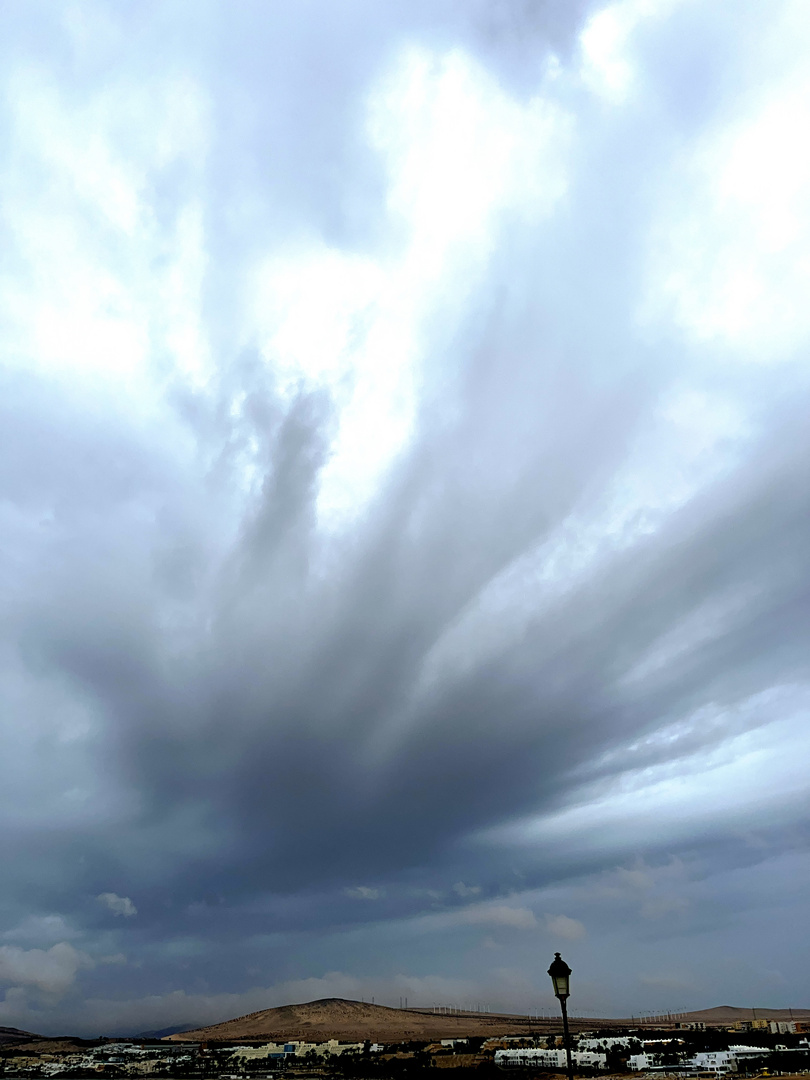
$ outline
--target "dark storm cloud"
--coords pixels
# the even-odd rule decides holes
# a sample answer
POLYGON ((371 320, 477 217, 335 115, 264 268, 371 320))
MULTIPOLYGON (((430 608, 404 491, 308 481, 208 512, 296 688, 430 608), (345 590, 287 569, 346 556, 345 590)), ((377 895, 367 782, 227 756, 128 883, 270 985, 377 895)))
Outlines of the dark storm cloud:
MULTIPOLYGON (((0 452, 5 546, 4 680, 15 710, 9 757, 20 755, 12 825, 0 842, 17 875, 0 900, 9 931, 58 911, 85 936, 55 957, 62 994, 83 971, 96 997, 161 995, 181 985, 208 995, 297 979, 343 962, 348 940, 371 975, 375 955, 419 956, 421 933, 446 935, 446 963, 491 925, 494 948, 512 949, 510 933, 542 926, 583 948, 584 925, 600 920, 609 938, 636 896, 646 927, 668 912, 687 937, 715 924, 724 893, 701 899, 700 880, 806 851, 806 802, 786 784, 787 806, 765 807, 751 841, 749 821, 723 810, 680 833, 667 803, 658 837, 645 818, 592 845, 532 827, 613 795, 647 769, 668 767, 669 786, 688 785, 700 754, 737 754, 733 740, 774 722, 783 701, 743 710, 750 698, 807 680, 806 377, 792 368, 784 392, 770 368, 718 375, 712 350, 685 335, 639 331, 638 308, 657 187, 671 167, 673 130, 700 128, 727 100, 712 80, 671 128, 660 122, 683 99, 681 38, 692 41, 689 17, 651 40, 642 99, 614 117, 579 87, 559 92, 586 132, 571 154, 567 196, 547 221, 499 220, 487 271, 469 290, 459 327, 433 329, 411 438, 346 529, 324 529, 317 501, 340 427, 339 392, 290 383, 253 347, 234 346, 247 265, 301 229, 354 251, 389 251, 385 171, 357 121, 367 94, 407 44, 469 51, 520 102, 536 93, 550 50, 573 66, 584 5, 307 5, 266 10, 196 5, 192 34, 184 6, 127 7, 111 21, 129 79, 145 65, 183 70, 206 84, 214 143, 205 169, 157 170, 146 196, 159 228, 172 228, 192 191, 204 204, 209 267, 201 292, 215 375, 203 387, 164 372, 167 407, 151 411, 127 394, 33 373, 4 375, 0 452), (690 448, 658 441, 673 394, 728 398, 745 416, 716 469, 662 512, 644 504, 611 531, 609 519, 634 504, 633 477, 658 463, 663 487, 681 480, 669 457, 690 448), (615 883, 600 878, 641 853, 650 861, 615 883), (245 977, 253 952, 277 974, 245 977), (675 851, 686 861, 683 880, 666 869, 675 851), (65 711, 74 711, 50 737, 45 719, 65 711), (43 728, 38 741, 25 739, 26 716, 43 728), (122 942, 141 969, 114 961, 122 942)), ((86 58, 75 83, 88 90, 105 79, 86 58)), ((593 945, 593 970, 610 968, 609 953, 593 945)), ((50 58, 64 80, 64 53, 50 58)), ((694 66, 712 67, 695 46, 694 66)))

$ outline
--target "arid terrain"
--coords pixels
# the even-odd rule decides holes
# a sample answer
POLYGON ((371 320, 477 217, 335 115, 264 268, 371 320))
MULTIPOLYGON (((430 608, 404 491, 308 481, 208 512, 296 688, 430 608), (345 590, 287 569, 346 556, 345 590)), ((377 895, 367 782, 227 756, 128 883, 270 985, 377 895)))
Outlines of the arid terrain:
POLYGON ((681 1018, 685 1021, 698 1021, 703 1022, 710 1026, 727 1026, 739 1021, 763 1020, 774 1021, 786 1021, 790 1020, 805 1021, 810 1020, 810 1009, 797 1008, 791 1009, 745 1008, 729 1006, 720 1006, 708 1009, 699 1010, 681 1014, 681 1018))
MULTIPOLYGON (((428 1009, 400 1009, 342 999, 323 999, 317 1001, 263 1010, 217 1024, 167 1036, 167 1041, 217 1041, 302 1039, 314 1042, 335 1039, 346 1041, 368 1040, 386 1043, 413 1040, 431 1040, 457 1037, 531 1034, 560 1029, 560 1017, 534 1019, 524 1015, 481 1013, 440 1014, 428 1009)), ((810 1019, 810 1010, 747 1009, 722 1006, 716 1008, 678 1015, 681 1020, 701 1021, 709 1025, 724 1025, 747 1019, 810 1019)), ((570 1021, 574 1031, 611 1027, 661 1026, 662 1022, 636 1018, 616 1019, 576 1017, 570 1021)))
POLYGON ((16 1044, 33 1040, 38 1039, 38 1035, 12 1027, 0 1026, 0 1045, 8 1043, 16 1044))
POLYGON ((218 1024, 168 1036, 171 1041, 197 1040, 282 1039, 300 1038, 315 1041, 334 1038, 345 1041, 369 1040, 388 1043, 397 1041, 426 1040, 502 1033, 506 1028, 517 1033, 537 1031, 546 1027, 550 1022, 501 1014, 465 1013, 452 1015, 435 1013, 431 1010, 401 1009, 341 999, 324 999, 318 1001, 263 1010, 218 1024))

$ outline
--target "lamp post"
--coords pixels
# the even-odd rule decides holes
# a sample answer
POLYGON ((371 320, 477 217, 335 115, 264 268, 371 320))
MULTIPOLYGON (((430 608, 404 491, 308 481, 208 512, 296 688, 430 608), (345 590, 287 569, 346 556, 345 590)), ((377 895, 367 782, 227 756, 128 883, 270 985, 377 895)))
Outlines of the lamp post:
POLYGON ((571 969, 562 959, 558 951, 547 972, 552 980, 555 995, 560 1001, 563 1020, 565 1052, 566 1050, 567 1071, 569 1080, 573 1080, 573 1068, 569 1032, 566 1001, 569 995, 569 982, 571 969))

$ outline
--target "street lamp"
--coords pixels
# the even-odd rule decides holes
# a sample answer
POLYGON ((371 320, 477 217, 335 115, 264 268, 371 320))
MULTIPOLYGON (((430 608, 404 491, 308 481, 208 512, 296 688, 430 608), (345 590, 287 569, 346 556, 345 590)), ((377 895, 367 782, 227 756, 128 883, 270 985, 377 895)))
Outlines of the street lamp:
POLYGON ((573 1080, 573 1068, 569 1033, 566 1001, 570 993, 569 985, 571 970, 569 966, 563 961, 558 951, 547 972, 552 980, 555 996, 560 1000, 563 1022, 568 1078, 573 1080))

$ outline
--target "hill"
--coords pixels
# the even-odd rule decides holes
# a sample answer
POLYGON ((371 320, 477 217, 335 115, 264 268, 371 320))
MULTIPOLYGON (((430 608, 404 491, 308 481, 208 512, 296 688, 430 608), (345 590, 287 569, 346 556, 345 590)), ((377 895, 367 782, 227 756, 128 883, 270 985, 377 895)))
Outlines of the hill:
POLYGON ((790 1009, 744 1008, 724 1005, 707 1009, 694 1011, 682 1014, 682 1020, 703 1022, 710 1026, 719 1025, 723 1026, 732 1024, 738 1021, 749 1021, 757 1019, 771 1021, 806 1020, 810 1019, 810 1009, 798 1008, 790 1009))
POLYGON ((505 1017, 501 1015, 468 1013, 457 1015, 434 1014, 431 1010, 401 1009, 341 999, 330 998, 301 1004, 284 1006, 260 1011, 215 1025, 169 1035, 167 1041, 222 1040, 226 1041, 303 1039, 309 1041, 324 1041, 328 1039, 347 1041, 369 1040, 383 1042, 446 1038, 503 1033, 505 1026, 516 1033, 535 1031, 544 1024, 524 1017, 505 1017))
MULTIPOLYGON (((451 1015, 436 1013, 429 1009, 398 1009, 343 999, 329 998, 311 1002, 262 1010, 214 1025, 166 1034, 165 1041, 279 1041, 296 1039, 315 1042, 336 1039, 342 1041, 368 1040, 385 1043, 477 1036, 536 1034, 560 1030, 560 1018, 537 1019, 515 1014, 465 1013, 451 1015)), ((710 1026, 730 1025, 739 1019, 810 1019, 810 1009, 751 1009, 721 1006, 678 1015, 681 1021, 701 1021, 710 1026)), ((603 1028, 674 1026, 651 1018, 618 1019, 571 1017, 571 1029, 575 1031, 603 1028)))
POLYGON ((20 1043, 40 1039, 41 1036, 22 1030, 10 1027, 0 1026, 0 1044, 9 1044, 20 1043))

